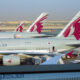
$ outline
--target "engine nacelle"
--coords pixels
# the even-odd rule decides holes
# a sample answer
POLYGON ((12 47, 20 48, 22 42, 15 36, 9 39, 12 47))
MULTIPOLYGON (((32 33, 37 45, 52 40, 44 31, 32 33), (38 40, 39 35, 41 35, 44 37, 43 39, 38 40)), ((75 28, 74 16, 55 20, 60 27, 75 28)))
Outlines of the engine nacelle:
POLYGON ((8 66, 16 65, 20 65, 20 56, 6 55, 8 56, 3 56, 2 61, 3 61, 3 65, 8 66))

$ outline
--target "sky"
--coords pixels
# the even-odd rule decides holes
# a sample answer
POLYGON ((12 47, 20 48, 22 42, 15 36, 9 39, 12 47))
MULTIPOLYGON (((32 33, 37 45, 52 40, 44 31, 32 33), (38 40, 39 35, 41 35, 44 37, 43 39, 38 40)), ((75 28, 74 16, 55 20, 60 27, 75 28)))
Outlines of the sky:
POLYGON ((43 12, 47 12, 49 15, 47 20, 68 20, 72 19, 75 14, 79 11, 80 11, 80 0, 0 0, 0 22, 1 20, 4 21, 23 20, 34 20, 43 12))

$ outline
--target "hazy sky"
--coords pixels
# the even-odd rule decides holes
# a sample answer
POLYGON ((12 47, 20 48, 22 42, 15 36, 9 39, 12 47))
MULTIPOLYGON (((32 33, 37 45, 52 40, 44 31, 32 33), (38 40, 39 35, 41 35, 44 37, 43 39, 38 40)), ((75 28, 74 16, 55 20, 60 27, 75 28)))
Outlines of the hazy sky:
POLYGON ((9 20, 35 20, 37 16, 38 17, 42 12, 48 12, 49 16, 48 15, 48 20, 70 20, 80 9, 80 0, 0 0, 0 20, 6 20, 4 21, 9 20))

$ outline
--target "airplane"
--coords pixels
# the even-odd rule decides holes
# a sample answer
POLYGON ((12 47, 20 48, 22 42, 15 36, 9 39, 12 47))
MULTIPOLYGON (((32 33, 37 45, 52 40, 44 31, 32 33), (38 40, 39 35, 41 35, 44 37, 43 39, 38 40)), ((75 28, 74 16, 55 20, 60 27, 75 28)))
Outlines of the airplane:
POLYGON ((41 13, 41 14, 34 22, 29 28, 29 29, 26 30, 26 32, 22 32, 24 23, 22 22, 17 29, 13 32, 0 32, 0 38, 30 38, 41 37, 45 37, 50 36, 45 34, 40 34, 43 27, 42 22, 42 21, 46 19, 48 15, 47 13, 41 13))
POLYGON ((80 28, 79 24, 80 26, 80 11, 70 22, 66 27, 66 28, 63 29, 59 35, 55 37, 41 38, 34 38, 20 39, 0 39, 0 53, 9 53, 7 52, 16 53, 21 53, 19 52, 27 54, 27 52, 31 52, 36 51, 34 52, 41 50, 45 51, 46 50, 50 52, 62 52, 66 51, 80 47, 80 42, 79 38, 80 40, 80 35, 78 34, 80 30, 79 28, 80 28), (75 37, 75 39, 70 38, 69 35, 73 37, 75 37), (68 36, 65 36, 66 35, 68 36))

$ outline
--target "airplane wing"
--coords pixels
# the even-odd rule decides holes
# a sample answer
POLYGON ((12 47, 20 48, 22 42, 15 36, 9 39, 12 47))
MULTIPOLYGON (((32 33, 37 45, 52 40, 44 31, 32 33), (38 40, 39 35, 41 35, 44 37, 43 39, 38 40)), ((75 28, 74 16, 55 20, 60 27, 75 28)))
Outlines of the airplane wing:
POLYGON ((80 47, 80 43, 76 43, 78 42, 74 43, 69 43, 65 45, 70 46, 75 48, 79 48, 80 47))
POLYGON ((46 61, 39 65, 49 65, 52 64, 50 65, 54 64, 58 64, 59 59, 62 59, 60 58, 66 54, 60 54, 46 61))
POLYGON ((71 52, 60 54, 60 53, 57 55, 46 61, 39 65, 47 65, 52 64, 50 65, 55 64, 61 63, 59 64, 64 64, 64 61, 62 60, 62 56, 67 55, 71 58, 72 58, 72 53, 75 51, 71 51, 71 52))

